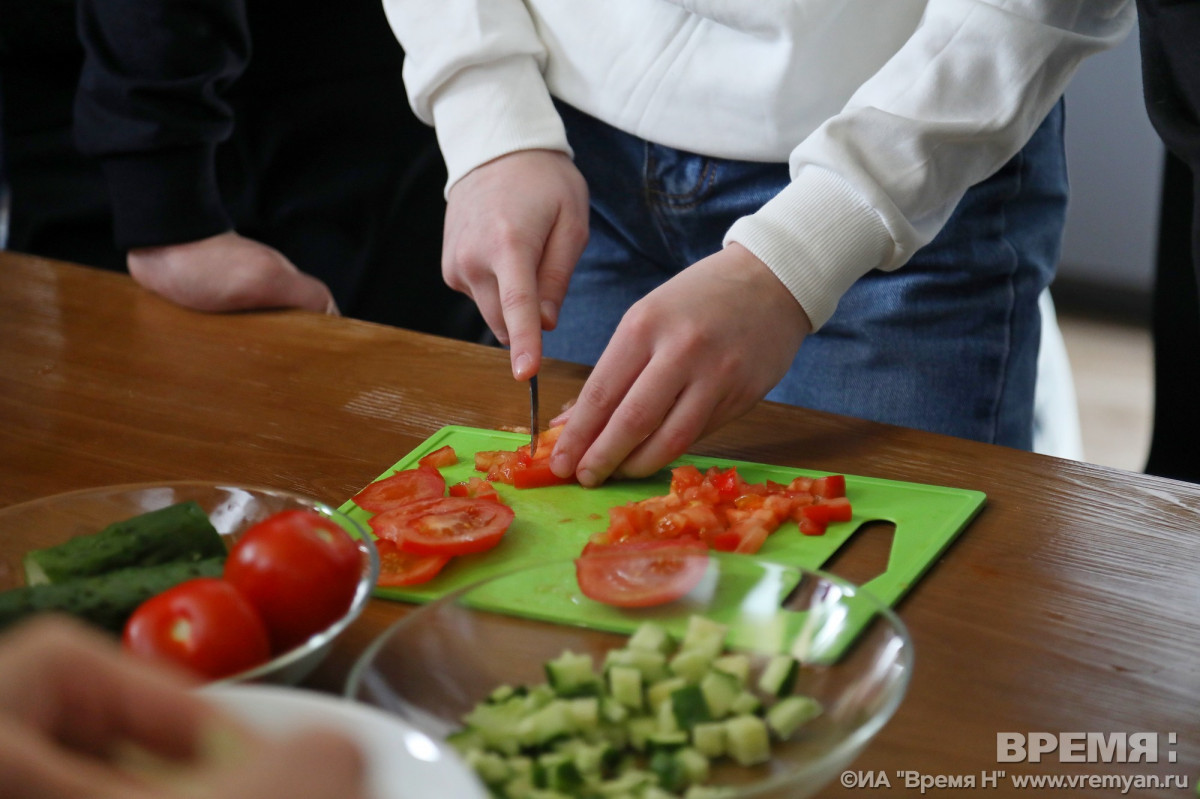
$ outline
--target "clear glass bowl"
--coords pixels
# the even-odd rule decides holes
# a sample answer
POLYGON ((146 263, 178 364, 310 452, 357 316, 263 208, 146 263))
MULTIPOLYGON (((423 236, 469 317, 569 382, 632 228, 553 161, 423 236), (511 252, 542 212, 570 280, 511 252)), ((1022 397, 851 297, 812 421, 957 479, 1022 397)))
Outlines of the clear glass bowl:
POLYGON ((679 637, 691 614, 729 624, 730 649, 750 653, 756 670, 772 652, 788 651, 802 663, 793 692, 817 698, 825 711, 788 742, 773 744, 770 762, 749 768, 714 759, 710 784, 729 786, 737 797, 809 797, 847 768, 898 707, 909 683, 913 659, 912 642, 901 620, 886 606, 849 583, 830 575, 741 555, 711 556, 704 578, 686 596, 662 606, 626 610, 599 604, 579 592, 573 561, 549 562, 490 578, 440 598, 403 617, 365 651, 347 679, 346 696, 397 714, 432 736, 443 738, 462 727, 461 718, 499 685, 528 686, 546 682, 544 664, 567 650, 591 655, 598 671, 607 650, 624 646, 629 632, 644 620, 658 621, 679 637))
POLYGON ((357 540, 362 559, 362 571, 351 606, 342 618, 298 647, 275 656, 271 661, 221 681, 295 684, 307 677, 326 655, 334 639, 363 611, 378 577, 379 558, 372 540, 355 521, 321 502, 293 493, 275 489, 193 481, 148 484, 131 484, 79 490, 0 508, 0 590, 24 585, 23 556, 29 550, 55 545, 77 536, 96 532, 114 522, 189 500, 199 503, 230 547, 247 528, 277 512, 293 509, 311 509, 333 520, 357 540))

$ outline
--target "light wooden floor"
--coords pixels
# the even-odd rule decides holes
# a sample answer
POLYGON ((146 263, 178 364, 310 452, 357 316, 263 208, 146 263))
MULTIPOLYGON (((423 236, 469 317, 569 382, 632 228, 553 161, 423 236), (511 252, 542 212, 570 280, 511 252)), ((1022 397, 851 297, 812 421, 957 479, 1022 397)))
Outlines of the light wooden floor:
POLYGON ((1152 418, 1153 380, 1152 339, 1148 329, 1125 325, 1100 322, 1059 313, 1059 322, 1070 360, 1078 399, 1084 458, 1087 462, 1139 472, 1143 469, 1149 444, 1152 418))

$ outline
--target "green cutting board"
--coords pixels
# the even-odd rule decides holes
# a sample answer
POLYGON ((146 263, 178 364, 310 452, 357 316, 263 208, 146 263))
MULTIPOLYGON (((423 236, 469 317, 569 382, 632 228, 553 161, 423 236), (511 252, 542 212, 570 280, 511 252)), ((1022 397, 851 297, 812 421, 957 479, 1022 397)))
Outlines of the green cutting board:
MULTIPOLYGON (((865 522, 881 521, 893 523, 895 532, 886 570, 861 587, 890 606, 906 593, 982 508, 986 495, 977 491, 846 475, 847 494, 853 507, 852 521, 830 524, 824 536, 802 536, 793 522, 786 523, 767 539, 756 558, 783 566, 820 569, 865 522)), ((455 558, 431 581, 420 586, 376 589, 376 597, 425 603, 466 585, 528 565, 576 558, 591 535, 607 527, 609 508, 669 492, 669 472, 642 480, 612 482, 591 490, 575 484, 523 490, 497 484, 498 491, 515 512, 515 520, 499 546, 488 552, 455 558)), ((490 609, 562 623, 626 633, 631 632, 640 619, 599 603, 579 604, 574 586, 527 585, 518 580, 505 579, 503 591, 490 591, 485 601, 490 609)), ((445 445, 455 448, 459 463, 440 470, 449 485, 479 475, 472 466, 477 451, 511 449, 528 442, 528 435, 458 426, 444 427, 379 476, 416 466, 419 458, 445 445)), ((825 472, 685 454, 677 463, 691 463, 702 469, 735 466, 746 481, 787 483, 797 475, 820 476, 825 472)), ((368 529, 369 514, 348 500, 340 509, 368 529)), ((780 569, 780 602, 796 583, 799 575, 780 569)), ((731 595, 727 601, 731 614, 741 598, 731 595)), ((743 556, 725 555, 733 561, 743 556)))

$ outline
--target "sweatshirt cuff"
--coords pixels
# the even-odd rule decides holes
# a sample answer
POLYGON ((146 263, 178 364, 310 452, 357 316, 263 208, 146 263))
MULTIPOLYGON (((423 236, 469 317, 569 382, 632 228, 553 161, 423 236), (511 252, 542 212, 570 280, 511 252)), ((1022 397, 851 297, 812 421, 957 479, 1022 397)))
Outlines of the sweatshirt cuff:
POLYGON ((807 314, 815 331, 824 325, 833 314, 840 298, 854 282, 871 270, 888 263, 895 244, 881 218, 840 176, 819 167, 808 166, 801 169, 791 183, 755 213, 738 219, 725 235, 724 244, 738 242, 765 263, 784 284, 807 314))
POLYGON ((573 157, 564 128, 535 60, 526 56, 514 56, 501 61, 464 69, 439 89, 432 106, 435 129, 448 171, 445 192, 471 170, 498 157, 521 150, 540 149, 558 150, 573 157))
POLYGON ((122 250, 187 242, 209 237, 233 229, 232 221, 222 203, 215 173, 215 146, 177 148, 136 155, 118 155, 106 157, 102 164, 113 206, 115 244, 122 250))

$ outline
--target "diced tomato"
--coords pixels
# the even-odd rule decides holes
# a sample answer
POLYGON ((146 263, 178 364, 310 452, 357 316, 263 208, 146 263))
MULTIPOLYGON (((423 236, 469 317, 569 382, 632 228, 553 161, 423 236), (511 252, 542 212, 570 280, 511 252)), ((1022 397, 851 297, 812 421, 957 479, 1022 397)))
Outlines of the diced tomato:
POLYGON ((441 468, 453 465, 457 463, 458 459, 456 452, 449 444, 431 452, 418 460, 418 466, 427 466, 431 468, 441 468))
POLYGON ((502 503, 503 501, 493 484, 482 478, 472 476, 467 480, 450 486, 448 492, 450 496, 476 498, 494 501, 502 503))
POLYGON ((519 461, 512 474, 514 487, 518 489, 525 489, 567 484, 574 482, 574 477, 562 478, 551 471, 548 458, 544 459, 539 457, 532 460, 519 461))
POLYGON ((670 492, 674 494, 681 495, 688 489, 700 486, 705 478, 696 466, 690 464, 686 464, 673 469, 670 487, 670 492))
POLYGON ((800 508, 800 514, 802 518, 806 518, 823 525, 836 521, 850 521, 852 517, 852 510, 849 501, 844 497, 838 497, 833 499, 819 501, 800 508))
POLYGON ((683 597, 702 580, 707 569, 707 544, 694 539, 639 541, 607 546, 590 545, 576 561, 576 573, 579 586, 584 595, 602 603, 622 607, 648 607, 667 603, 683 597))
POLYGON ((451 556, 478 553, 492 548, 498 544, 513 520, 514 512, 506 505, 485 499, 446 497, 395 509, 372 518, 369 523, 377 536, 395 542, 402 550, 415 554, 433 554, 451 556))
POLYGON ((384 587, 399 587, 419 584, 430 581, 450 560, 450 556, 436 555, 417 555, 403 551, 393 541, 381 539, 375 542, 380 559, 380 571, 377 585, 384 587))
POLYGON ((813 480, 811 489, 811 493, 815 496, 830 499, 845 496, 845 479, 844 475, 836 474, 838 475, 830 475, 813 480))
POLYGON ((420 466, 415 469, 403 470, 371 483, 354 496, 352 501, 361 508, 372 513, 379 513, 417 500, 444 496, 446 489, 445 479, 436 469, 426 466, 420 466))

